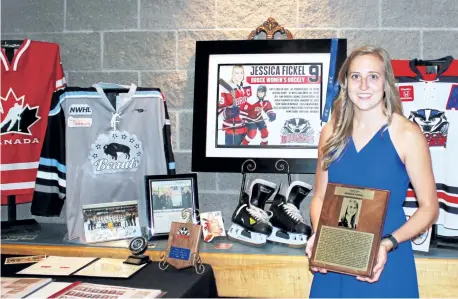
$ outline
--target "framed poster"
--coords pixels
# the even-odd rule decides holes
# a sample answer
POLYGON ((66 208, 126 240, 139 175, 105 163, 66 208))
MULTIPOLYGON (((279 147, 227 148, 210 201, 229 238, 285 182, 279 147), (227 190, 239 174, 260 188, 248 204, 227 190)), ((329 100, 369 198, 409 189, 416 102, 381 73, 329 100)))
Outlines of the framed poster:
POLYGON ((241 172, 242 165, 248 159, 252 159, 257 166, 256 172, 277 172, 275 165, 280 158, 288 162, 290 173, 314 173, 316 168, 317 148, 322 125, 321 117, 324 110, 328 87, 328 81, 334 83, 340 68, 346 57, 346 39, 336 39, 335 55, 331 55, 331 39, 308 40, 258 40, 224 41, 198 41, 196 45, 196 57, 193 126, 192 171, 215 172, 241 172))
POLYGON ((157 237, 162 237, 167 238, 169 234, 172 222, 187 222, 190 216, 192 223, 197 224, 198 222, 196 210, 199 208, 198 200, 197 173, 190 173, 188 174, 162 175, 145 176, 145 180, 147 200, 148 222, 150 234, 150 239, 157 237))

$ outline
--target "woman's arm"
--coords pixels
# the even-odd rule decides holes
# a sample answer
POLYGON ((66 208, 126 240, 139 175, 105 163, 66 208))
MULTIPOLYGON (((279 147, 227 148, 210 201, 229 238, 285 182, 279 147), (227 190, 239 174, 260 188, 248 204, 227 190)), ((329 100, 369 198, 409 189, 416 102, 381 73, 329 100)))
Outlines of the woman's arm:
MULTIPOLYGON (((432 171, 431 158, 428 144, 419 127, 413 123, 408 121, 401 127, 403 128, 400 137, 402 137, 402 147, 404 154, 404 162, 411 182, 414 189, 419 206, 417 210, 409 219, 406 223, 394 232, 392 234, 399 243, 410 240, 425 231, 435 222, 439 212, 439 208, 434 176, 432 171)), ((384 241, 381 243, 386 246, 391 250, 392 243, 384 241)))
POLYGON ((332 123, 330 122, 325 125, 322 130, 318 146, 318 158, 317 163, 315 180, 314 195, 311 201, 310 208, 310 216, 313 228, 313 232, 316 232, 323 202, 325 194, 328 181, 328 171, 321 168, 322 154, 321 148, 332 134, 332 123))

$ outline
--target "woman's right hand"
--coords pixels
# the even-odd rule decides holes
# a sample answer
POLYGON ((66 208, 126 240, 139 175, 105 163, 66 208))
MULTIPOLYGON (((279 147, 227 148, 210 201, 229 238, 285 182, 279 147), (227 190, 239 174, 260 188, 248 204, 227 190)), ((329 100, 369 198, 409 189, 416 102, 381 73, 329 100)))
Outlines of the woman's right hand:
MULTIPOLYGON (((306 246, 305 253, 308 257, 310 262, 310 259, 312 255, 312 251, 314 244, 315 238, 315 234, 314 232, 307 242, 306 246)), ((314 272, 319 272, 324 274, 327 273, 327 270, 322 268, 314 267, 310 267, 311 271, 314 272)))

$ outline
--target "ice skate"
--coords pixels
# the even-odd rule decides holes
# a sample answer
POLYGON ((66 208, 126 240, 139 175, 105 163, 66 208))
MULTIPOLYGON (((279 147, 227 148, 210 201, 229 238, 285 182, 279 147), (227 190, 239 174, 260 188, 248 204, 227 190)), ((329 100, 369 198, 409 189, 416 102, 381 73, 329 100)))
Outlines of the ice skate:
POLYGON ((306 224, 300 212, 300 205, 313 188, 311 185, 298 181, 294 181, 289 187, 284 197, 282 194, 277 194, 269 209, 273 214, 270 221, 273 226, 272 234, 268 237, 267 241, 283 244, 291 247, 298 248, 305 247, 307 241, 311 234, 311 227, 306 224))
POLYGON ((263 246, 266 242, 267 237, 272 233, 272 226, 269 221, 272 214, 270 211, 265 211, 264 208, 266 201, 273 195, 275 195, 278 190, 275 183, 270 182, 260 179, 255 179, 252 183, 247 193, 243 192, 238 205, 232 216, 232 224, 228 232, 228 238, 236 242, 240 242, 252 246, 263 246))

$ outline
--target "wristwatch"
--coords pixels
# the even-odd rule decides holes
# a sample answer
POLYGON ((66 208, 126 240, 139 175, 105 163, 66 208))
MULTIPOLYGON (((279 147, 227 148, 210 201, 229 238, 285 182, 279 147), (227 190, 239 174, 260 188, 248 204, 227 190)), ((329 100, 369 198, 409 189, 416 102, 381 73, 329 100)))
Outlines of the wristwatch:
POLYGON ((399 244, 399 242, 390 234, 386 235, 381 239, 387 239, 391 241, 393 245, 392 249, 390 250, 392 251, 398 248, 399 244))

